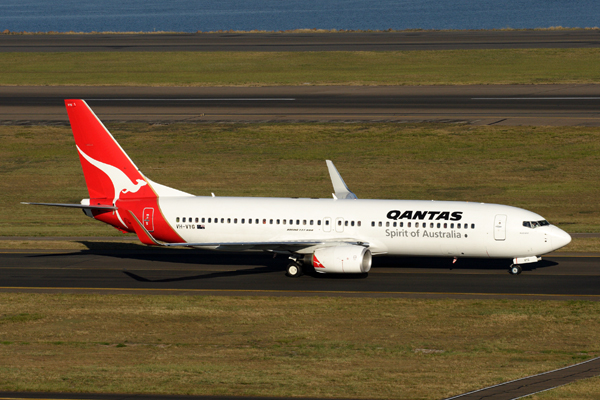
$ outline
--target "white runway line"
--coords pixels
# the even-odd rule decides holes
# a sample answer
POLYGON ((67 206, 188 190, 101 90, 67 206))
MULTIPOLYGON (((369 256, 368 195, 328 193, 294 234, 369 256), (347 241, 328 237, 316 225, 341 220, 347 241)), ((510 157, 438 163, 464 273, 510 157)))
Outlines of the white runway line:
POLYGON ((108 98, 89 98, 85 101, 295 101, 295 98, 191 98, 173 99, 151 98, 116 98, 112 99, 108 98))
POLYGON ((600 97, 481 97, 479 98, 471 98, 471 100, 600 100, 600 97))

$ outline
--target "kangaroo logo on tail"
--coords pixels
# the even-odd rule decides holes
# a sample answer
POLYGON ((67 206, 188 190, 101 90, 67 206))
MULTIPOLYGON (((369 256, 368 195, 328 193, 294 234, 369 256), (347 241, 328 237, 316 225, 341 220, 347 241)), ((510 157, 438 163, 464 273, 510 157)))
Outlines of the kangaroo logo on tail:
MULTIPOLYGON (((114 190, 114 198, 112 204, 115 205, 121 194, 132 193, 138 192, 140 188, 148 184, 147 182, 141 179, 137 179, 137 183, 132 182, 130 178, 123 172, 119 169, 111 165, 99 161, 92 158, 85 153, 76 145, 78 151, 87 161, 106 174, 112 182, 114 190)), ((116 213, 119 220, 125 227, 127 227, 117 211, 116 213)))

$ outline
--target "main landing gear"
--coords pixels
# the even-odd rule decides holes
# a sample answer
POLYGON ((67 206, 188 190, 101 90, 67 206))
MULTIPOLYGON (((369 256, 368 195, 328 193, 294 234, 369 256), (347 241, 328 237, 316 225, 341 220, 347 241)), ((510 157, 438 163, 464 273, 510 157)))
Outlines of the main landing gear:
POLYGON ((293 260, 288 265, 286 271, 286 276, 294 278, 299 277, 303 275, 303 270, 302 265, 300 262, 293 260))
POLYGON ((287 266, 286 271, 286 276, 293 278, 299 277, 303 275, 307 268, 311 268, 311 255, 296 255, 289 257, 290 262, 287 266))

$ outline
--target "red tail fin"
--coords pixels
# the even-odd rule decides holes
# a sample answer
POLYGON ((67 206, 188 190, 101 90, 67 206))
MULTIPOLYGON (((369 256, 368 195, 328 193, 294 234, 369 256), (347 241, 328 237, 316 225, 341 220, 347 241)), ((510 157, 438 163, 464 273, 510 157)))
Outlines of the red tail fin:
POLYGON ((104 204, 116 205, 117 201, 123 199, 156 197, 147 180, 86 103, 82 100, 64 100, 67 110, 90 197, 90 204, 104 204))

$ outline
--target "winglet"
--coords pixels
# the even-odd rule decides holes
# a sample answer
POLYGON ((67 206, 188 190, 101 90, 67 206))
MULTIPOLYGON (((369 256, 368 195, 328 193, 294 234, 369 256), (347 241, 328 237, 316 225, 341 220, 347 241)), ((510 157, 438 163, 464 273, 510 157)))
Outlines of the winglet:
POLYGON ((141 223, 131 210, 128 211, 132 218, 132 224, 135 231, 140 241, 144 244, 149 245, 164 246, 164 244, 156 240, 147 230, 141 223))
POLYGON ((357 199, 357 196, 352 192, 349 189, 331 160, 326 160, 326 162, 335 193, 334 194, 334 199, 357 199))

